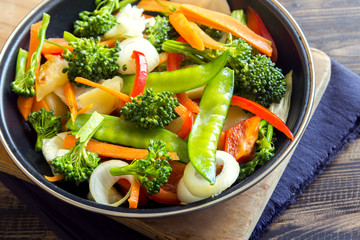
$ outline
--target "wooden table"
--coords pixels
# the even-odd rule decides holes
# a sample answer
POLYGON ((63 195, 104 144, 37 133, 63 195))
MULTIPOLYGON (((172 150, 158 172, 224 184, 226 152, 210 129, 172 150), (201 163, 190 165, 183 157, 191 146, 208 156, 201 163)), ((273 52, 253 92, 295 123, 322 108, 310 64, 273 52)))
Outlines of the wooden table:
MULTIPOLYGON (((329 235, 331 238, 360 239, 360 177, 358 173, 360 169, 360 140, 357 140, 348 147, 304 193, 284 214, 280 216, 267 233, 261 237, 265 239, 272 238, 279 239, 306 238, 324 238, 329 235)), ((337 0, 300 0, 296 1, 288 0, 279 0, 289 11, 297 21, 305 34, 311 46, 324 51, 331 57, 360 75, 360 2, 356 0, 341 1, 337 0)), ((28 0, 24 1, 8 0, 0 0, 0 8, 2 12, 0 19, 0 49, 11 32, 20 21, 40 0, 28 0)), ((6 228, 13 229, 13 236, 24 237, 30 237, 52 239, 56 238, 51 232, 40 224, 38 219, 18 202, 19 211, 12 211, 16 213, 20 212, 24 213, 18 218, 19 222, 26 220, 27 225, 19 228, 16 220, 10 221, 0 218, 0 229, 6 228), (29 227, 30 222, 34 225, 29 227), (35 233, 39 235, 29 235, 35 233)), ((17 201, 9 192, 0 185, 0 204, 8 202, 9 198, 13 201, 17 201)), ((14 207, 14 204, 4 206, 0 206, 0 210, 14 207)))

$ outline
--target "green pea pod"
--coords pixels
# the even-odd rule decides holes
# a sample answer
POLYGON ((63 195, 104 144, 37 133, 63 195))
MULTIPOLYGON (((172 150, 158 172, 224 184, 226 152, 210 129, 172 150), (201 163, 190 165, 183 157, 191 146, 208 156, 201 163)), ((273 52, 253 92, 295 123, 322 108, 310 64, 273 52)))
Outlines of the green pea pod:
POLYGON ((197 116, 189 136, 188 145, 188 151, 190 160, 194 167, 199 173, 202 176, 213 185, 215 183, 216 171, 216 160, 215 156, 220 135, 225 122, 233 93, 234 81, 234 71, 227 68, 224 68, 218 75, 208 82, 201 99, 199 106, 200 112, 197 116))
MULTIPOLYGON (((187 143, 181 138, 175 134, 165 129, 160 128, 150 129, 146 129, 139 127, 132 123, 121 118, 107 115, 103 115, 104 119, 102 124, 93 136, 94 139, 101 141, 127 146, 146 149, 152 140, 160 140, 165 143, 168 150, 172 152, 176 152, 179 157, 181 162, 185 163, 189 162, 187 143)), ((92 114, 86 113, 78 115, 74 124, 70 119, 67 124, 67 128, 73 131, 78 131, 87 121, 92 114)))
MULTIPOLYGON (((157 72, 149 73, 147 79, 145 89, 152 88, 154 92, 160 92, 169 91, 174 93, 178 93, 183 92, 203 86, 211 79, 215 77, 224 67, 228 57, 229 52, 225 50, 225 52, 213 61, 205 64, 186 68, 173 71, 157 72)), ((122 92, 129 94, 133 86, 135 75, 123 75, 124 84, 122 92)))

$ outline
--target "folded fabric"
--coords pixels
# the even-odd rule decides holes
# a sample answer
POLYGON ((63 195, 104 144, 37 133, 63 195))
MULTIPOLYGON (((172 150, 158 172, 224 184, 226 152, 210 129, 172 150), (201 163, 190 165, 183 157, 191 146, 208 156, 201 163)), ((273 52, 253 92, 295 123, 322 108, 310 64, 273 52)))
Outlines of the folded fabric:
POLYGON ((307 187, 308 187, 333 159, 340 154, 343 149, 353 140, 359 136, 360 130, 360 77, 335 61, 331 59, 331 79, 323 96, 302 138, 280 180, 269 201, 252 234, 250 239, 257 239, 268 229, 270 225, 296 198, 307 187))
MULTIPOLYGON (((360 125, 359 119, 360 109, 360 77, 350 71, 338 63, 332 60, 332 73, 330 82, 300 142, 279 183, 265 209, 250 239, 255 239, 262 235, 270 225, 295 199, 324 169, 341 151, 348 143, 359 135, 360 125)), ((58 199, 37 186, 23 181, 4 173, 0 173, 0 180, 10 189, 56 234, 63 239, 109 239, 113 238, 120 239, 147 239, 138 233, 105 216, 87 211, 73 206, 58 199)))

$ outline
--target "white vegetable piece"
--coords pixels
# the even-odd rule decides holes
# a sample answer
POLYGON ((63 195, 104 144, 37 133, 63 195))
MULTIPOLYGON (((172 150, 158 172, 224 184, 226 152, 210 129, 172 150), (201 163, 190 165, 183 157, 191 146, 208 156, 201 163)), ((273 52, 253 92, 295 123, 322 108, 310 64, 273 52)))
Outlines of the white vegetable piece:
POLYGON ((182 178, 179 182, 177 189, 177 194, 178 198, 181 202, 188 203, 201 200, 202 199, 217 195, 223 191, 231 186, 236 180, 239 174, 240 168, 238 163, 233 156, 226 152, 217 150, 216 155, 216 163, 223 166, 222 171, 216 176, 216 180, 214 185, 212 185, 197 172, 191 163, 188 163, 185 169, 184 174, 182 178))
POLYGON ((90 193, 92 197, 96 202, 107 205, 114 206, 118 206, 125 202, 130 195, 132 185, 135 179, 132 175, 128 175, 116 176, 111 175, 110 170, 111 168, 120 167, 128 165, 129 164, 125 162, 120 160, 110 160, 100 164, 93 172, 90 177, 89 183, 90 193), (122 178, 126 179, 132 184, 127 194, 124 196, 117 192, 113 186, 117 181, 122 178))
POLYGON ((68 133, 69 132, 62 132, 53 137, 49 139, 43 139, 43 141, 42 152, 45 159, 49 165, 54 175, 56 175, 56 174, 51 163, 54 158, 61 156, 67 153, 70 150, 62 148, 63 143, 65 138, 68 133))
POLYGON ((152 18, 146 19, 142 14, 144 10, 140 9, 136 6, 131 6, 131 4, 127 4, 116 16, 117 24, 107 32, 106 32, 104 36, 106 39, 117 38, 126 38, 141 37, 143 36, 143 32, 148 24, 155 20, 152 18))
POLYGON ((284 96, 280 101, 279 103, 272 103, 269 108, 269 110, 279 117, 279 118, 283 120, 284 123, 286 123, 288 116, 288 115, 290 108, 291 103, 292 85, 292 69, 285 77, 287 86, 286 87, 286 91, 284 96))
POLYGON ((182 3, 186 3, 195 5, 200 7, 205 8, 230 15, 231 13, 230 7, 229 6, 226 0, 196 0, 198 1, 190 0, 170 0, 173 2, 182 3))
POLYGON ((135 74, 136 68, 135 60, 131 58, 132 54, 134 50, 141 52, 145 55, 148 67, 148 71, 150 72, 158 65, 159 61, 159 55, 154 46, 147 40, 142 37, 138 37, 134 38, 130 38, 125 40, 120 43, 119 57, 117 61, 120 67, 119 66, 118 72, 125 75, 128 74, 135 74))

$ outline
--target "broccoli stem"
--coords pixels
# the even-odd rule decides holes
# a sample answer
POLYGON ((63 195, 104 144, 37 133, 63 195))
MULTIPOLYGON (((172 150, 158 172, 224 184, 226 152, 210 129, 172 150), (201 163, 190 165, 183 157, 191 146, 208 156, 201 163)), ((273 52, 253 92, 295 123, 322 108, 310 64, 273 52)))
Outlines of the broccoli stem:
POLYGON ((209 61, 213 60, 214 59, 206 55, 204 51, 200 51, 191 47, 189 44, 176 41, 172 40, 168 40, 164 42, 161 49, 167 52, 171 52, 175 53, 182 54, 189 58, 194 62, 198 64, 203 64, 209 61), (207 61, 204 60, 209 60, 207 61))

